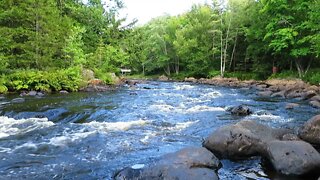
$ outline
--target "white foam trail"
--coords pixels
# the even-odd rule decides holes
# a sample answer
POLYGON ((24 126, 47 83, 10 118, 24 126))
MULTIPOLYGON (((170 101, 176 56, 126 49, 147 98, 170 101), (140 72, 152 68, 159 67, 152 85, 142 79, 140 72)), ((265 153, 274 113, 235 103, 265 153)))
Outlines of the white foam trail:
POLYGON ((202 97, 209 98, 213 99, 211 98, 217 98, 222 96, 222 94, 221 93, 217 91, 212 91, 214 92, 210 92, 202 95, 202 97))
POLYGON ((0 138, 4 138, 13 135, 17 135, 17 134, 30 132, 35 130, 49 127, 54 125, 54 123, 50 121, 49 122, 47 118, 35 118, 21 119, 17 120, 12 118, 9 118, 4 116, 0 116, 0 138))
POLYGON ((94 131, 90 131, 92 132, 81 132, 68 134, 61 136, 59 136, 51 138, 49 144, 51 144, 55 146, 65 146, 71 143, 76 142, 82 139, 84 139, 91 135, 97 133, 94 131))
POLYGON ((172 105, 162 104, 154 104, 156 105, 151 105, 150 108, 153 109, 157 111, 168 112, 175 110, 175 107, 171 106, 172 105))
POLYGON ((163 128, 171 131, 180 131, 185 129, 189 127, 194 124, 199 122, 199 120, 195 121, 189 121, 181 123, 177 123, 176 125, 172 127, 169 127, 163 128))
POLYGON ((148 122, 149 121, 141 120, 135 120, 137 121, 119 122, 98 122, 94 121, 89 123, 86 123, 85 125, 104 132, 107 131, 126 131, 135 126, 142 126, 147 124, 148 122))
POLYGON ((194 88, 196 86, 188 85, 174 85, 175 90, 189 90, 194 88))
POLYGON ((216 107, 202 106, 199 105, 195 106, 191 108, 187 109, 187 111, 185 112, 190 113, 202 112, 209 111, 225 111, 225 109, 220 107, 216 107))

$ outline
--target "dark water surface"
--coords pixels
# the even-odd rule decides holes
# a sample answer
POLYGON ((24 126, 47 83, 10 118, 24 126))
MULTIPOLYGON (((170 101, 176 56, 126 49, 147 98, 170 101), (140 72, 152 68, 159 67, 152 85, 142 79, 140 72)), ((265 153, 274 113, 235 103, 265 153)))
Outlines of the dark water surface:
MULTIPOLYGON (((202 139, 215 129, 226 124, 235 123, 244 118, 232 116, 226 111, 227 107, 244 104, 253 109, 255 113, 245 119, 252 119, 276 127, 288 127, 297 130, 307 119, 320 112, 297 100, 263 99, 256 96, 254 91, 249 91, 204 85, 197 85, 181 83, 147 82, 144 84, 140 84, 134 89, 127 87, 111 92, 99 93, 74 93, 66 95, 49 95, 42 97, 27 97, 24 103, 13 103, 9 102, 16 96, 8 96, 0 98, 0 147, 0 179, 110 179, 115 171, 127 166, 152 162, 164 154, 176 151, 186 146, 201 146, 202 139), (301 106, 293 110, 285 110, 286 102, 299 102, 301 106)), ((227 160, 222 160, 223 168, 219 170, 219 176, 223 179, 275 179, 274 174, 262 166, 259 157, 248 160, 234 162, 227 160)))

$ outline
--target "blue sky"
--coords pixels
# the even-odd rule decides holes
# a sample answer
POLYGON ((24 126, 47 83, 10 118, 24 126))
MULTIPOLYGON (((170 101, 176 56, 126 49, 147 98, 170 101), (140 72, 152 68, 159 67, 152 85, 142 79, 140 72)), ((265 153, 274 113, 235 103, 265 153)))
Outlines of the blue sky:
POLYGON ((166 14, 166 13, 170 15, 177 15, 187 11, 191 8, 193 4, 203 4, 206 2, 212 2, 209 0, 123 0, 124 4, 125 4, 125 8, 120 11, 120 17, 127 17, 129 21, 134 19, 134 18, 138 19, 138 24, 143 24, 147 22, 153 18, 159 16, 166 14))

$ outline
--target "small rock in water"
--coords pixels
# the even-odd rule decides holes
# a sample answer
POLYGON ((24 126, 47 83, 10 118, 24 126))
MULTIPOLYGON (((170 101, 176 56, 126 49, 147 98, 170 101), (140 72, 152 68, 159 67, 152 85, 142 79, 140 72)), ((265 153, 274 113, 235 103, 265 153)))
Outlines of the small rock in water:
POLYGON ((68 94, 69 92, 65 90, 62 90, 58 93, 63 94, 68 94))
POLYGON ((293 103, 288 103, 285 108, 286 109, 293 109, 299 106, 299 104, 293 103))
POLYGON ((310 101, 309 103, 312 107, 316 108, 320 108, 320 102, 318 101, 310 101))
POLYGON ((35 91, 31 91, 26 95, 31 96, 36 96, 37 94, 37 92, 35 91))
POLYGON ((249 108, 249 107, 241 105, 240 106, 234 107, 228 110, 231 111, 231 114, 240 116, 244 116, 252 114, 252 112, 249 108))

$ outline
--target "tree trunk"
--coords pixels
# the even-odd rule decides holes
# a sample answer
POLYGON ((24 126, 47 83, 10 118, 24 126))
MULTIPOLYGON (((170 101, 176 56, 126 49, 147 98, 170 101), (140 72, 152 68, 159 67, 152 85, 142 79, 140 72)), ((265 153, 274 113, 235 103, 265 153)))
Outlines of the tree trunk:
POLYGON ((229 70, 231 70, 232 64, 233 61, 236 48, 237 41, 237 37, 238 29, 236 32, 235 40, 232 53, 231 58, 229 65, 229 70))

